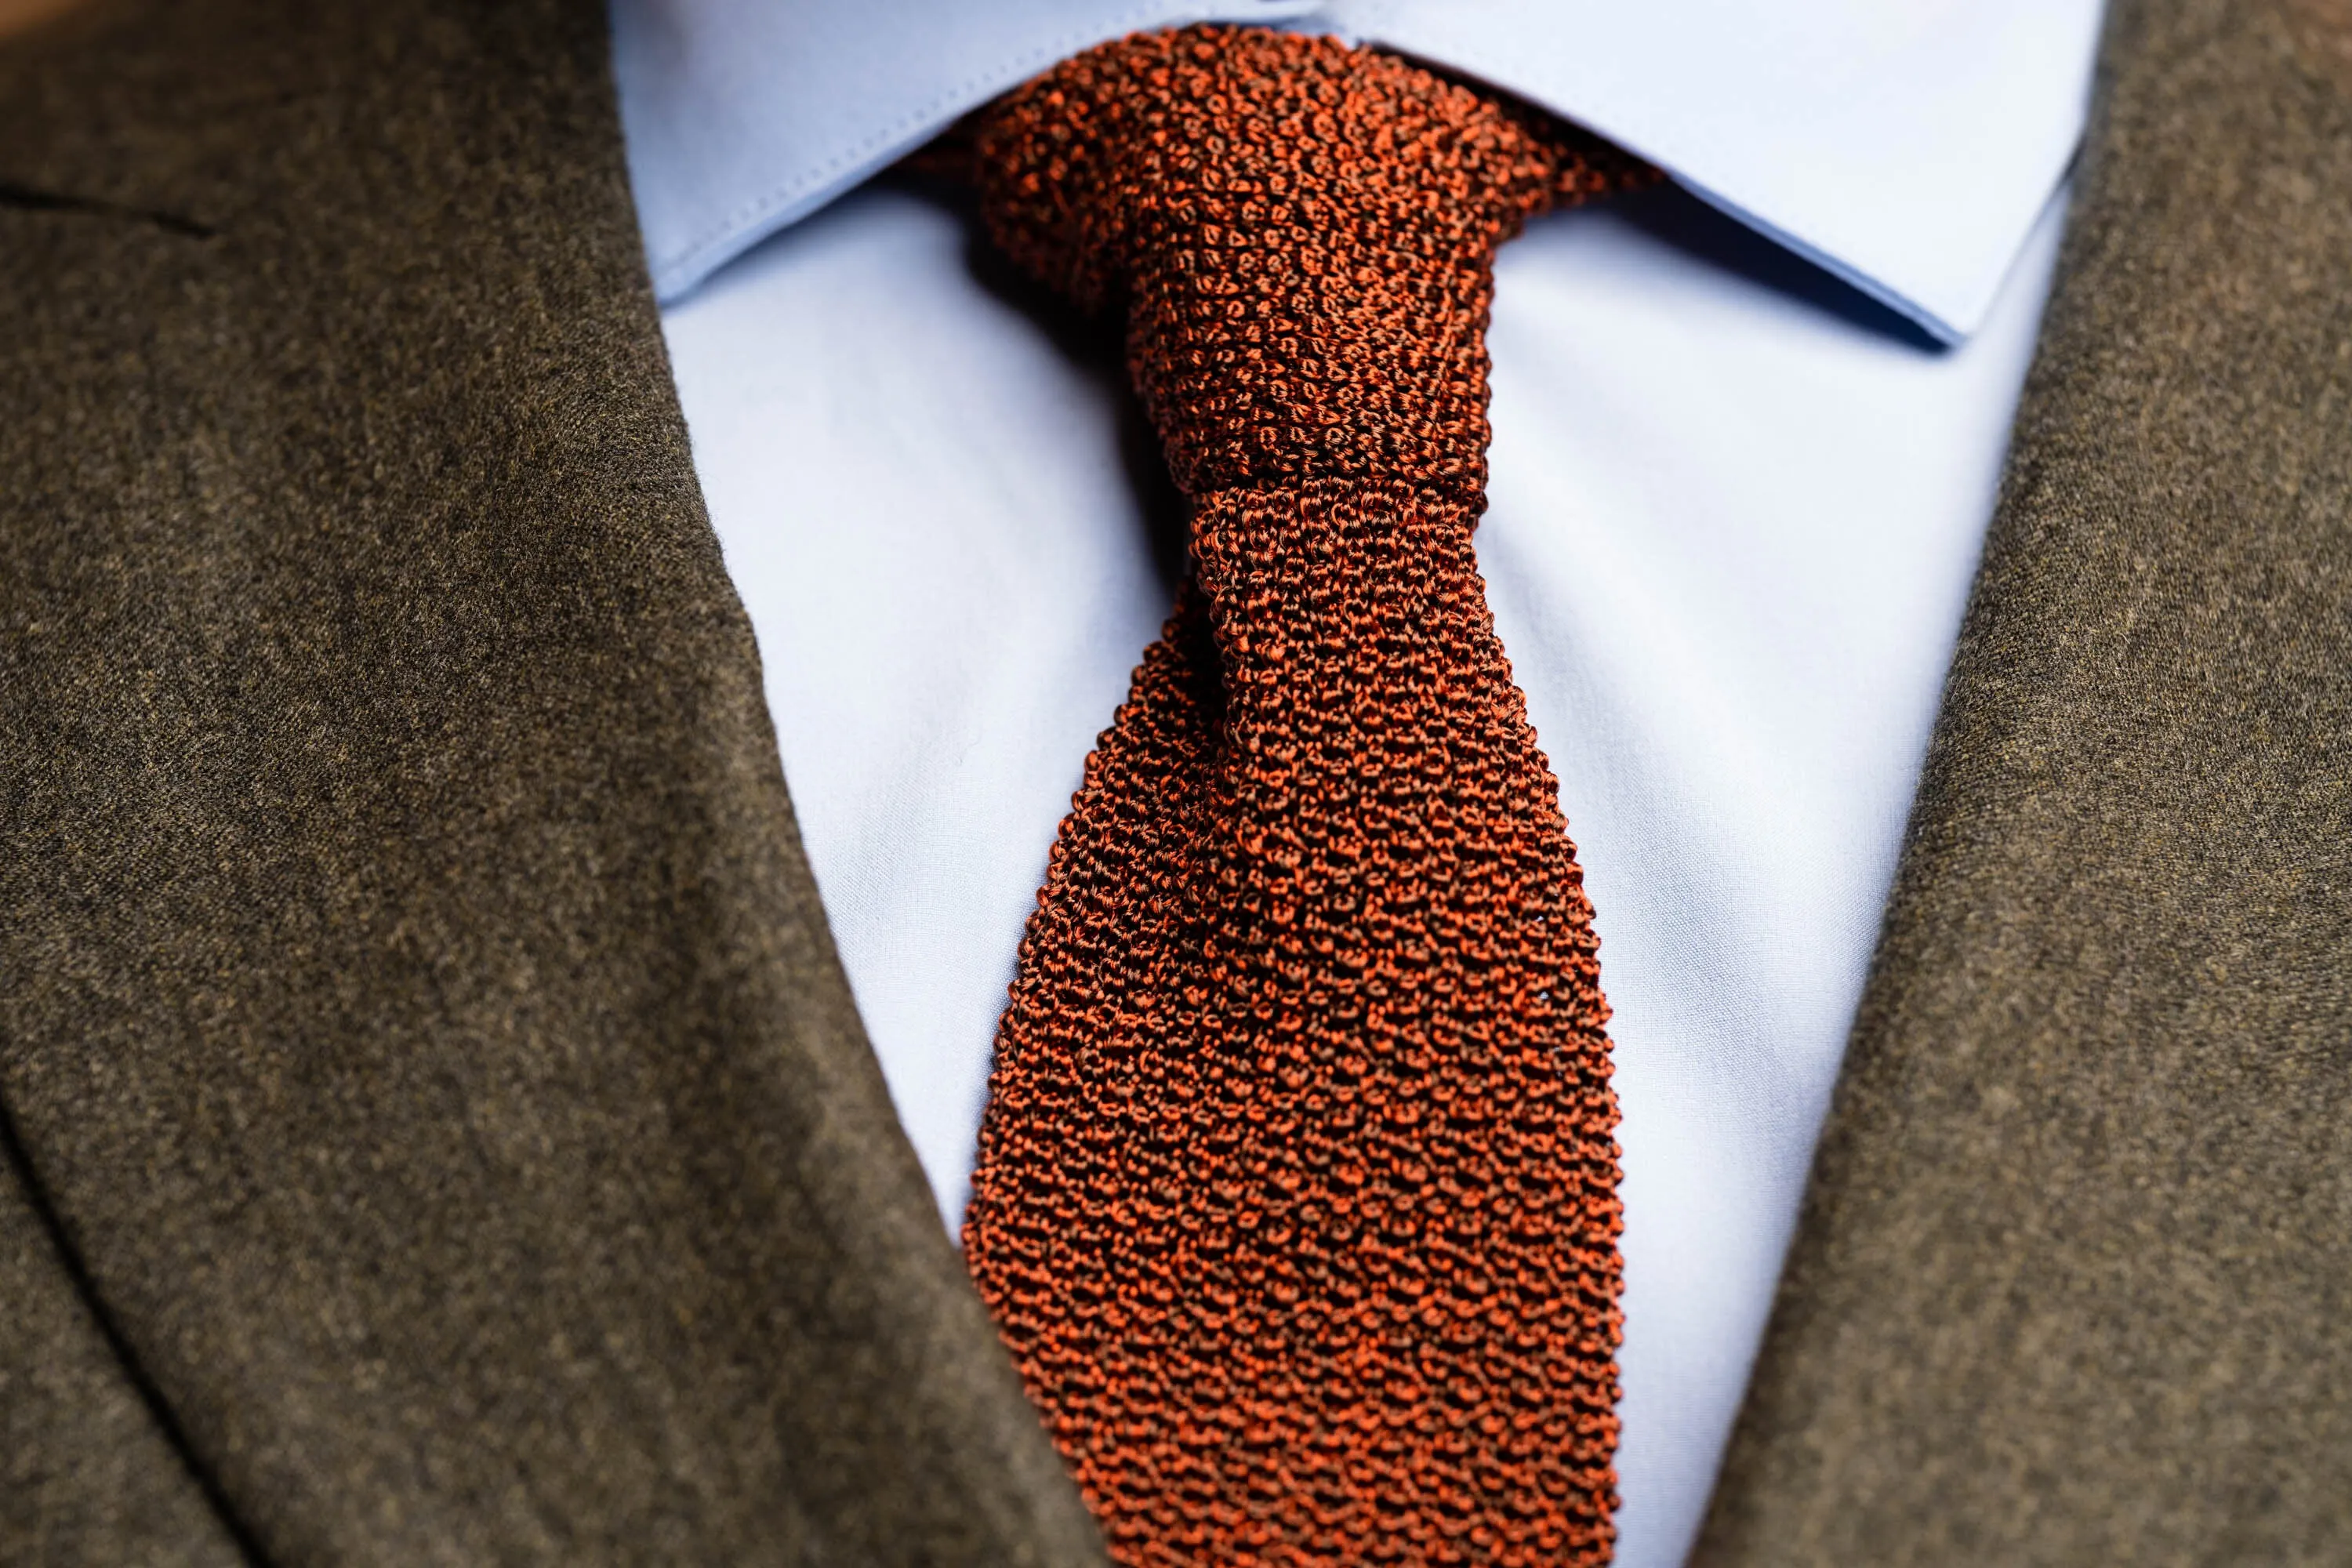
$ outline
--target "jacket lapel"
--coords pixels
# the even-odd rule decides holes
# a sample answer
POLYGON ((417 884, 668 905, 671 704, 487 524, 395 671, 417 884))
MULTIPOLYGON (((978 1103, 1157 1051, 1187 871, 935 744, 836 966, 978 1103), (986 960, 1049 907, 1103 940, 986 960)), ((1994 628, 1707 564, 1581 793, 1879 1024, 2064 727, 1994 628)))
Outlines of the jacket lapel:
POLYGON ((2317 5, 2142 0, 2115 9, 2070 234, 1866 997, 1773 1318, 1702 1542, 1707 1563, 2082 1563, 2346 1561, 2352 1551, 2352 23, 2317 5))
MULTIPOLYGON (((314 7, 238 1, 107 9, 0 59, 0 1097, 11 1133, 2 1287, 49 1326, 0 1338, 25 1387, 73 1350, 148 1452, 189 1464, 131 1556, 159 1560, 199 1494, 236 1547, 278 1562, 1088 1563, 1102 1549, 961 1272, 867 1050, 795 837, 751 637, 701 510, 637 242, 613 106, 601 5, 571 0, 314 7)), ((111 1430, 52 1400, 53 1517, 104 1509, 111 1430)))

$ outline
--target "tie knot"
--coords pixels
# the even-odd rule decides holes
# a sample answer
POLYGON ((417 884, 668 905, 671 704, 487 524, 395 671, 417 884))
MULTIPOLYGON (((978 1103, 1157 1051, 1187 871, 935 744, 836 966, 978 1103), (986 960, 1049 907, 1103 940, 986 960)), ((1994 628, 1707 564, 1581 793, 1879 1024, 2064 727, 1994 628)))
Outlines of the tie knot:
POLYGON ((1320 38, 1245 28, 1201 27, 1129 37, 1077 56, 983 110, 971 130, 983 211, 996 240, 1022 265, 1089 310, 1126 298, 1131 367, 1179 484, 1189 493, 1373 478, 1407 483, 1475 508, 1484 484, 1486 358, 1483 344, 1494 248, 1535 211, 1621 188, 1646 175, 1635 162, 1530 110, 1461 86, 1394 57, 1320 38))

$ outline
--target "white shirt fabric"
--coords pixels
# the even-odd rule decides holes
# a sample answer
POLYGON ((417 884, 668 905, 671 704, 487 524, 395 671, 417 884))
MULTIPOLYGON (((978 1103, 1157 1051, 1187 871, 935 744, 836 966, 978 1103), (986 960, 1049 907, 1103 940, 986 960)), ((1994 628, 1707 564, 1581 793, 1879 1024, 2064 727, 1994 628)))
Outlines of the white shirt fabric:
POLYGON ((1676 186, 1539 220, 1500 255, 1493 328, 1492 476, 1478 554, 1500 634, 1553 767, 1595 907, 1621 1100, 1626 1220, 1620 1563, 1678 1563, 1696 1533, 1761 1332, 1864 976, 2045 295, 2096 32, 2097 0, 1805 0, 1773 9, 1690 0, 1633 7, 1538 0, 1192 6, 1021 0, 982 8, 910 0, 849 7, 731 0, 614 0, 615 58, 634 182, 699 479, 759 642, 784 769, 842 956, 899 1112, 951 1226, 963 1208, 996 1019, 1058 819, 1173 591, 1145 516, 1121 366, 998 283, 957 211, 870 175, 979 102, 1076 50, 1135 27, 1225 16, 1379 41, 1507 87, 1661 161, 1676 186))

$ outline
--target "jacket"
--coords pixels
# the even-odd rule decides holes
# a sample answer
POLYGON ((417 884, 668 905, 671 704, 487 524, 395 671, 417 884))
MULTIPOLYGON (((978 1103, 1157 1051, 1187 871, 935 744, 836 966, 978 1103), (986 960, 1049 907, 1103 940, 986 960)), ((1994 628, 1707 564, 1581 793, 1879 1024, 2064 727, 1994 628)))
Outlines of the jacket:
MULTIPOLYGON (((1087 1563, 1103 1551, 961 1273, 866 1046, 795 833, 751 636, 700 506, 631 209, 600 6, 592 0, 102 1, 0 48, 0 1563, 1087 1563)), ((2126 0, 2113 10, 2071 228, 1874 964, 1777 1305, 1698 1554, 1703 1563, 2307 1563, 2352 1561, 2352 25, 2322 0, 2126 0)))

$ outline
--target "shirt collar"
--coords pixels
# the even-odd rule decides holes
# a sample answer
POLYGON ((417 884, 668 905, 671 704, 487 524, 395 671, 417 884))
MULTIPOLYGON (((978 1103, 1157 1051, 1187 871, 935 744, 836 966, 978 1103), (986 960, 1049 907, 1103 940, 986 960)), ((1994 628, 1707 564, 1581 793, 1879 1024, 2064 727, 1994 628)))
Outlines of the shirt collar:
POLYGON ((1069 55, 1129 31, 1208 20, 1249 20, 1328 31, 1394 48, 1504 89, 1596 131, 1658 163, 1691 190, 1950 342, 1974 331, 2072 156, 2084 121, 2101 0, 612 0, 615 68, 633 183, 656 289, 665 302, 681 298, 736 256, 862 182, 968 110, 1069 55))

